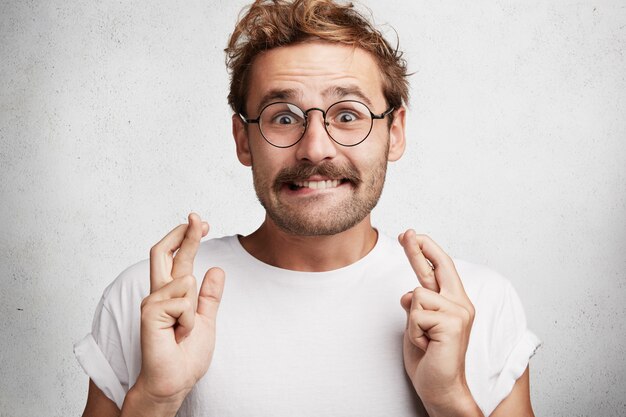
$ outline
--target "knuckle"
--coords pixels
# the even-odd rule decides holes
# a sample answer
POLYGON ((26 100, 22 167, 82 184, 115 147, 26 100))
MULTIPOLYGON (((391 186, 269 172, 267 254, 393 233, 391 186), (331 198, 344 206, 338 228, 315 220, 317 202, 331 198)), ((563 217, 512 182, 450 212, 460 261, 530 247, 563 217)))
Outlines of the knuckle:
POLYGON ((143 312, 146 307, 150 304, 152 300, 152 296, 150 295, 142 299, 140 306, 140 310, 143 312))
POLYGON ((450 319, 450 327, 454 334, 459 335, 463 333, 464 332, 465 324, 463 317, 459 316, 452 316, 450 319))
POLYGON ((187 290, 193 289, 196 287, 197 283, 196 278, 192 275, 190 273, 179 278, 183 282, 184 286, 187 290))
POLYGON ((414 344, 418 342, 423 335, 424 337, 424 333, 419 327, 415 326, 411 326, 408 330, 408 334, 409 338, 414 344))
POLYGON ((415 288, 413 292, 414 295, 413 296, 414 299, 423 299, 426 294, 427 294, 429 290, 426 288, 420 286, 420 287, 415 288))
POLYGON ((405 307, 407 306, 410 307, 412 298, 413 296, 413 292, 411 291, 404 294, 400 297, 400 304, 405 307))
POLYGON ((434 270, 431 268, 429 268, 426 272, 426 273, 422 274, 425 276, 422 278, 434 281, 436 281, 436 278, 434 270))
POLYGON ((472 319, 472 315, 470 311, 464 308, 462 309, 461 310, 460 315, 461 321, 463 324, 470 323, 472 319))
POLYGON ((471 322, 475 318, 476 312, 474 305, 470 302, 468 306, 466 311, 468 312, 470 320, 471 322))
POLYGON ((469 312, 463 309, 463 312, 458 315, 451 317, 450 323, 450 327, 455 334, 460 335, 465 334, 469 326, 471 326, 471 322, 469 312))
POLYGON ((183 298, 181 301, 181 306, 183 310, 184 311, 188 311, 193 309, 193 305, 191 301, 187 298, 183 298))
POLYGON ((146 303, 142 306, 141 313, 141 320, 142 322, 147 320, 154 315, 154 310, 155 308, 153 303, 146 303))

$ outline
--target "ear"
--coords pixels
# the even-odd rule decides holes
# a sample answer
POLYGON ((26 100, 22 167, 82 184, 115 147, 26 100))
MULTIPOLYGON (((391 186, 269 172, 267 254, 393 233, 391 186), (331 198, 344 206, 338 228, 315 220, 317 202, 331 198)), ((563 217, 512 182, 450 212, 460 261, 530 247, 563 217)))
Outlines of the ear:
POLYGON ((237 156, 240 162, 244 165, 248 167, 252 165, 252 158, 249 145, 248 132, 245 124, 238 114, 233 114, 232 119, 232 132, 234 140, 235 140, 237 156))
POLYGON ((405 135, 406 110, 404 106, 403 106, 394 111, 394 118, 389 131, 390 142, 389 146, 388 161, 397 161, 403 154, 406 146, 405 135))

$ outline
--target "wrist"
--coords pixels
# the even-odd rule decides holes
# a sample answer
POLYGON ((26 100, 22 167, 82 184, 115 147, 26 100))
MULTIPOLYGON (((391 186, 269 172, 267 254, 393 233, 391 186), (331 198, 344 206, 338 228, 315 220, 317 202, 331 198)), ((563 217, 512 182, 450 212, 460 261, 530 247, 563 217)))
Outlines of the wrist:
POLYGON ((136 384, 128 391, 123 404, 121 412, 121 417, 171 417, 175 416, 183 401, 187 394, 181 394, 171 397, 161 397, 155 396, 146 391, 143 387, 139 379, 136 384))
POLYGON ((436 403, 423 403, 430 417, 485 417, 475 401, 468 387, 464 386, 459 390, 454 393, 450 393, 450 395, 439 399, 436 403))

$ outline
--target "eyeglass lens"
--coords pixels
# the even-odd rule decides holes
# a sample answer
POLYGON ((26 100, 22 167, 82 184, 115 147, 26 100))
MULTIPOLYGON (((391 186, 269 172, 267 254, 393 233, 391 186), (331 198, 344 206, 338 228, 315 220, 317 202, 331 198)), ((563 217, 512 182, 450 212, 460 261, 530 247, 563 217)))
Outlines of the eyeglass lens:
MULTIPOLYGON (((371 112, 364 104, 356 101, 343 101, 334 104, 326 110, 325 125, 326 131, 334 141, 346 146, 350 146, 358 144, 368 136, 372 126, 371 112)), ((307 122, 305 112, 296 105, 289 103, 279 102, 265 107, 261 113, 259 122, 261 131, 266 140, 276 146, 285 147, 293 145, 301 138, 305 131, 307 122)))

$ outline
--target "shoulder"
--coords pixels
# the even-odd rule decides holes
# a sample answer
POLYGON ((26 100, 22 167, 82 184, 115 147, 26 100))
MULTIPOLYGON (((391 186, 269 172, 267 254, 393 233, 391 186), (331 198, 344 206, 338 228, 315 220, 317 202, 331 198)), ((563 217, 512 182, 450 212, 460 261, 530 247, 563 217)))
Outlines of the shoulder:
POLYGON ((454 263, 465 290, 469 297, 473 302, 478 301, 494 301, 499 300, 507 293, 512 290, 512 286, 509 280, 496 271, 484 265, 478 264, 463 260, 454 259, 454 263))
POLYGON ((527 325, 525 312, 521 300, 510 281, 497 272, 485 266, 471 263, 466 261, 455 260, 456 267, 465 289, 476 310, 472 331, 478 337, 488 340, 492 349, 491 354, 495 355, 497 351, 508 354, 511 347, 518 343, 527 333, 527 325))
MULTIPOLYGON (((471 300, 475 303, 485 303, 490 304, 494 301, 501 300, 504 295, 514 290, 509 280, 499 273, 487 266, 460 259, 453 259, 457 271, 466 292, 471 300)), ((377 251, 376 261, 383 260, 386 266, 391 264, 403 269, 414 280, 414 273, 401 245, 397 241, 396 239, 385 233, 379 233, 379 238, 376 249, 377 251)))
MULTIPOLYGON (((127 309, 134 309, 150 292, 150 259, 144 259, 123 270, 103 292, 103 306, 110 311, 122 312, 127 309)), ((233 255, 233 240, 237 239, 236 235, 205 240, 201 243, 194 262, 194 274, 200 282, 209 266, 216 266, 233 255)))
POLYGON ((239 249, 238 236, 236 235, 230 235, 221 237, 209 239, 201 242, 196 258, 195 257, 196 264, 216 262, 227 262, 234 258, 239 258, 239 254, 238 247, 239 249))
POLYGON ((497 323, 501 325, 511 325, 515 324, 515 328, 525 328, 526 324, 525 315, 521 302, 511 282, 506 278, 496 271, 486 266, 462 260, 454 260, 456 268, 465 290, 476 310, 475 325, 478 326, 482 325, 493 326, 497 323))
POLYGON ((148 259, 144 259, 124 269, 107 287, 103 292, 102 301, 103 307, 111 313, 120 313, 124 314, 128 309, 134 309, 135 305, 141 302, 142 299, 149 294, 150 286, 150 268, 148 259))

